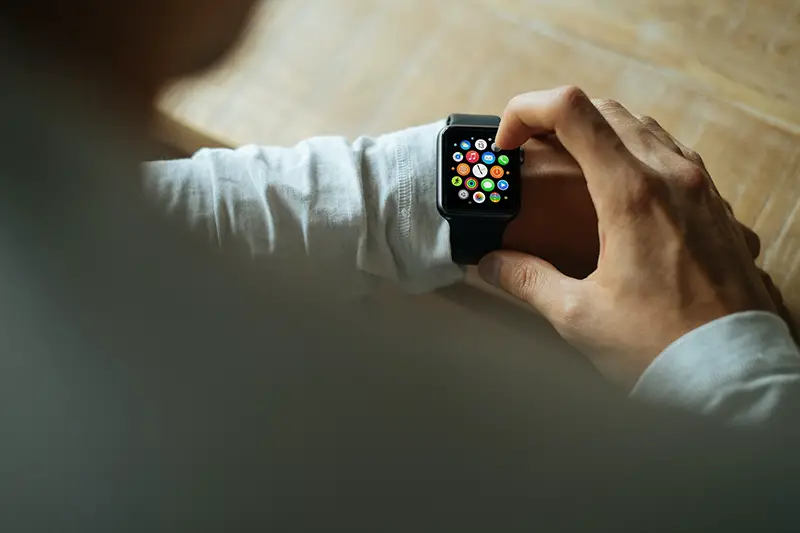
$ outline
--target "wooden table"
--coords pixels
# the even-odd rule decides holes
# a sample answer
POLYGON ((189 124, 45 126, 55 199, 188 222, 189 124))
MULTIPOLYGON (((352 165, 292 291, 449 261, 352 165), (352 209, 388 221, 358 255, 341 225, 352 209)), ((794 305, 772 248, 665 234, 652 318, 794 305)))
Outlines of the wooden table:
POLYGON ((453 111, 499 113, 509 98, 517 93, 564 84, 578 84, 592 96, 616 98, 636 112, 654 116, 673 134, 702 155, 721 192, 731 201, 739 218, 756 229, 764 243, 761 261, 794 309, 800 310, 800 4, 795 0, 636 0, 273 0, 257 11, 249 36, 231 60, 207 77, 178 85, 165 94, 162 105, 171 137, 186 151, 206 144, 264 143, 286 145, 316 134, 341 134, 353 138, 362 134, 376 134, 438 119, 453 111))

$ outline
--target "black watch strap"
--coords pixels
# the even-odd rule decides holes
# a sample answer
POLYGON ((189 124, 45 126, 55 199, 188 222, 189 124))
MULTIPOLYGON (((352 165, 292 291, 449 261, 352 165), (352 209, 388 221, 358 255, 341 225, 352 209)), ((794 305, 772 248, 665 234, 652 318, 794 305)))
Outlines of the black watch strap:
MULTIPOLYGON (((469 265, 477 264, 481 258, 493 251, 501 249, 502 245, 503 234, 509 221, 505 219, 493 219, 489 217, 454 217, 449 220, 450 228, 451 255, 453 260, 456 264, 469 265)), ((453 114, 448 117, 447 124, 471 126, 496 127, 500 126, 500 117, 491 115, 453 114)))
POLYGON ((492 115, 455 114, 451 114, 448 118, 447 125, 456 125, 479 126, 499 127, 500 123, 500 117, 492 115))
POLYGON ((464 265, 475 265, 487 254, 502 248, 503 235, 508 222, 507 220, 496 220, 489 217, 457 217, 449 220, 450 230, 451 256, 454 263, 464 265))

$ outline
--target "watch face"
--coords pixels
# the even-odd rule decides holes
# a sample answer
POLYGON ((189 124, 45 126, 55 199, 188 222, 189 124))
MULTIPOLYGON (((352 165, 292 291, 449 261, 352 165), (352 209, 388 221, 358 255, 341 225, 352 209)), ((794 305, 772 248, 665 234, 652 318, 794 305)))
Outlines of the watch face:
POLYGON ((443 131, 439 148, 440 168, 439 200, 441 209, 445 214, 483 216, 503 216, 510 217, 518 213, 521 201, 520 172, 520 150, 498 151, 493 149, 497 129, 488 127, 450 126, 443 131))

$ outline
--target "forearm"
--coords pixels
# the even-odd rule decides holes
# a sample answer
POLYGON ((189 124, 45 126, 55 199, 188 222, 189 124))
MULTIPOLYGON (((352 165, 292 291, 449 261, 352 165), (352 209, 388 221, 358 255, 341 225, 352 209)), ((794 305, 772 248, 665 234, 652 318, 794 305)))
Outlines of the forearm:
POLYGON ((265 258, 300 267, 312 264, 318 282, 330 281, 359 293, 375 278, 393 281, 412 291, 426 291, 458 280, 463 272, 450 261, 449 228, 435 208, 435 138, 441 125, 433 124, 371 139, 362 137, 352 144, 341 138, 314 138, 289 149, 249 146, 234 150, 201 150, 190 159, 146 164, 145 180, 147 191, 172 214, 207 235, 211 244, 223 248, 245 245, 254 258, 265 258))
POLYGON ((729 316, 710 323, 686 335, 665 350, 644 373, 631 393, 632 397, 646 401, 676 406, 694 412, 719 418, 731 424, 744 425, 761 424, 781 419, 797 407, 796 403, 800 395, 800 354, 787 326, 777 315, 763 312, 748 312, 729 316))

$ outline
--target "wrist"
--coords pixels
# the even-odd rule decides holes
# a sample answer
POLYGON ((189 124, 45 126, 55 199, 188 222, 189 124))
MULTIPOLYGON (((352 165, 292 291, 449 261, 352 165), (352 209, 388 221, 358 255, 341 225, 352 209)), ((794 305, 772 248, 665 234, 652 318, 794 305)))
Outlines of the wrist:
POLYGON ((566 275, 583 279, 596 269, 600 249, 595 208, 579 168, 572 168, 567 164, 554 163, 547 154, 537 157, 536 151, 531 152, 526 145, 526 161, 522 170, 523 189, 520 213, 507 227, 503 236, 503 248, 537 256, 551 263, 566 275))

